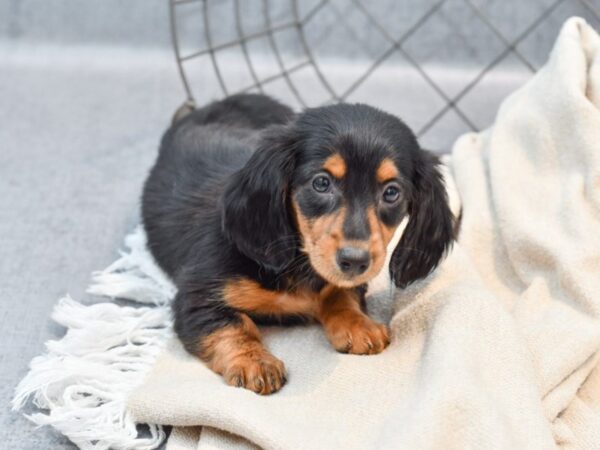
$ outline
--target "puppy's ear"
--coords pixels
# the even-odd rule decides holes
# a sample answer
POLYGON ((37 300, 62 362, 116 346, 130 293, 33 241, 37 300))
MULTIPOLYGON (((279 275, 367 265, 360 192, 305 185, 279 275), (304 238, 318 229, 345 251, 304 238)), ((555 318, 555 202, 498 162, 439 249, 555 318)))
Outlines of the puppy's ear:
POLYGON ((245 166, 232 177, 225 190, 223 200, 222 226, 225 233, 241 252, 266 268, 279 271, 291 263, 296 251, 296 233, 289 213, 288 200, 289 187, 295 166, 295 150, 296 142, 292 128, 284 126, 278 126, 266 129, 257 149, 245 166))
POLYGON ((392 255, 390 265, 390 273, 392 278, 397 286, 403 288, 415 281, 426 276, 435 268, 451 245, 454 239, 454 223, 442 177, 437 167, 439 163, 438 158, 426 151, 419 151, 414 173, 413 185, 415 190, 409 209, 409 220, 401 239, 392 255))

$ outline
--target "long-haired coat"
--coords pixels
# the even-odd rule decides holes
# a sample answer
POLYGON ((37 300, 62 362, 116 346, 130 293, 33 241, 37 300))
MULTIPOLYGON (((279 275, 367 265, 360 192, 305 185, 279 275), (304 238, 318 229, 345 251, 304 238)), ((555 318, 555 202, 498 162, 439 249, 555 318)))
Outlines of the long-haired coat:
POLYGON ((256 323, 293 323, 299 319, 319 321, 336 351, 358 354, 380 353, 389 343, 387 327, 370 319, 363 311, 366 284, 381 270, 386 258, 386 248, 398 225, 408 216, 408 223, 391 257, 390 274, 400 288, 428 274, 437 265, 453 239, 453 221, 435 156, 421 150, 411 130, 400 119, 363 104, 341 104, 309 109, 297 115, 273 99, 260 95, 235 95, 196 111, 175 123, 163 137, 158 158, 146 182, 142 202, 143 220, 151 253, 179 288, 173 304, 176 332, 187 350, 202 359, 211 369, 222 375, 227 383, 267 395, 280 389, 286 381, 284 365, 264 347, 256 323))

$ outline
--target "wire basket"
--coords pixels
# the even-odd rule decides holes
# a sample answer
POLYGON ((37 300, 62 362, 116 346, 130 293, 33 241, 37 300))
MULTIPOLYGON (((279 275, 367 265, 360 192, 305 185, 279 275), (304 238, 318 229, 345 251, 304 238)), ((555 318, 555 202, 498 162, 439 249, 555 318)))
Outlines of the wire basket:
POLYGON ((415 131, 424 146, 439 151, 447 151, 456 137, 466 131, 477 131, 490 124, 502 99, 531 76, 545 61, 562 23, 572 15, 582 16, 597 29, 600 24, 600 0, 377 0, 169 0, 173 44, 180 74, 187 98, 186 105, 201 104, 236 92, 263 92, 274 96, 298 109, 337 101, 365 102, 398 115, 415 131))

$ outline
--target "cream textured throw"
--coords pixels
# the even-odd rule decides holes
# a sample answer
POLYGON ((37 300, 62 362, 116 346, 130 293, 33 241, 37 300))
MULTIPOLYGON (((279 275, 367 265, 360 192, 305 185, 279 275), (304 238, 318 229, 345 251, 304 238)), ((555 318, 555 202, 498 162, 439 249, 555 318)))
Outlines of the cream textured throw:
MULTIPOLYGON (((318 326, 265 330, 265 341, 274 354, 286 363, 290 380, 282 391, 266 398, 229 386, 195 359, 184 352, 175 340, 164 352, 142 386, 129 397, 129 407, 137 421, 176 425, 169 445, 171 449, 246 448, 252 443, 265 448, 288 449, 372 448, 443 449, 487 449, 600 448, 600 38, 582 19, 570 19, 563 27, 548 63, 534 78, 504 102, 491 129, 483 133, 464 135, 455 145, 449 167, 456 186, 447 183, 451 195, 459 194, 463 213, 459 242, 437 271, 426 280, 395 294, 395 313, 391 321, 393 342, 385 352, 374 357, 336 354, 318 326)), ((374 295, 370 300, 372 308, 385 295, 374 295)))

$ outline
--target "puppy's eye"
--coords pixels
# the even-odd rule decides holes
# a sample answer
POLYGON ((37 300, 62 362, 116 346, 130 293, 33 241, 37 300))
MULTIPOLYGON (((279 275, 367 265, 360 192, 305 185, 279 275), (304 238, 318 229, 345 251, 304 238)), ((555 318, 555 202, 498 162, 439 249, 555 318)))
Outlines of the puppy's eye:
POLYGON ((320 193, 325 193, 329 191, 330 190, 331 182, 329 178, 327 176, 323 175, 319 175, 313 179, 312 185, 315 190, 320 193))
POLYGON ((400 195, 400 190, 398 186, 394 185, 390 185, 385 188, 385 189, 383 193, 383 200, 387 203, 393 203, 397 201, 399 199, 400 195))

